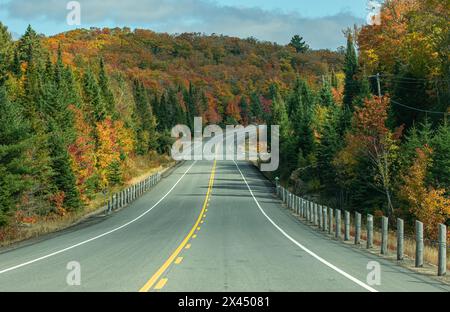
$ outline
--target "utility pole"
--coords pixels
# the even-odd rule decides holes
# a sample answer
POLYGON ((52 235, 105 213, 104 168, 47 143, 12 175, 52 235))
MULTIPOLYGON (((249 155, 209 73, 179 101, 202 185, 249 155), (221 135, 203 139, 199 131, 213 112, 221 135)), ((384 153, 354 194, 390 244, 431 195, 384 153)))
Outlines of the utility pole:
POLYGON ((376 76, 377 80, 378 94, 378 95, 381 99, 382 96, 381 91, 380 74, 378 72, 376 76))

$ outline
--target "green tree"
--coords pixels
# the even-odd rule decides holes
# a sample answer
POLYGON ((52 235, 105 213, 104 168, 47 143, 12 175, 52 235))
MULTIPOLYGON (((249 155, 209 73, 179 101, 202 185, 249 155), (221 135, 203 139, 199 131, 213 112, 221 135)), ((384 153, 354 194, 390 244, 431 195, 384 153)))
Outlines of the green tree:
POLYGON ((102 99, 108 113, 108 114, 113 115, 115 112, 115 103, 114 96, 111 90, 108 76, 106 72, 105 66, 103 58, 101 58, 100 61, 100 66, 98 82, 102 99))
POLYGON ((103 121, 106 117, 106 110, 105 105, 101 96, 98 84, 90 68, 85 73, 83 77, 83 94, 84 102, 86 106, 86 110, 92 123, 103 121))
POLYGON ((10 102, 7 97, 6 91, 4 87, 0 87, 0 226, 6 225, 11 212, 13 212, 20 198, 20 194, 26 189, 27 183, 23 177, 28 171, 27 165, 25 159, 25 151, 28 145, 27 141, 29 130, 29 126, 23 117, 22 113, 19 106, 10 102))
POLYGON ((0 22, 0 87, 4 84, 7 78, 7 71, 9 68, 11 63, 12 41, 11 35, 8 31, 7 27, 0 22))
POLYGON ((344 66, 345 78, 344 97, 343 101, 345 106, 353 113, 353 102, 356 96, 358 96, 360 92, 360 84, 357 76, 359 69, 358 60, 356 50, 354 45, 353 36, 349 33, 347 36, 347 47, 344 66))
POLYGON ((77 209, 81 207, 80 195, 76 185, 76 179, 71 167, 71 160, 63 138, 63 134, 54 122, 50 122, 49 127, 48 143, 49 155, 51 159, 51 168, 53 169, 54 175, 52 179, 57 189, 64 193, 64 207, 71 210, 77 209))
POLYGON ((300 35, 295 35, 291 40, 290 45, 296 49, 297 53, 304 53, 308 51, 309 49, 309 47, 303 39, 303 37, 298 36, 300 35))

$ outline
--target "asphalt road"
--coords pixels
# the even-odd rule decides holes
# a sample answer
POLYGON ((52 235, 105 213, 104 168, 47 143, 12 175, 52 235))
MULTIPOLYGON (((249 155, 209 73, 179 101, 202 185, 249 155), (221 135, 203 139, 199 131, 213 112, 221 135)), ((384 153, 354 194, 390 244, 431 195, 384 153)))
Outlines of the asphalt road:
POLYGON ((205 161, 189 161, 182 165, 150 191, 127 208, 109 216, 99 217, 86 223, 40 240, 22 244, 11 250, 0 251, 0 291, 183 291, 363 291, 450 291, 450 288, 433 279, 415 273, 386 260, 329 239, 298 220, 288 212, 274 196, 273 188, 252 165, 246 162, 220 161, 216 163, 205 161), (367 281, 367 264, 376 260, 381 267, 380 285, 370 286, 367 281), (81 286, 68 286, 68 262, 79 262, 81 270, 81 286))

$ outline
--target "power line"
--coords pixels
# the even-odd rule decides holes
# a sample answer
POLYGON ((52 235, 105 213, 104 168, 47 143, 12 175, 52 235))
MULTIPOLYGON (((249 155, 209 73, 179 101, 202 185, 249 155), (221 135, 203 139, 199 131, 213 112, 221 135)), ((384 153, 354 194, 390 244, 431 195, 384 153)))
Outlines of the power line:
POLYGON ((413 107, 403 104, 391 99, 390 101, 396 105, 401 106, 405 108, 406 108, 420 112, 431 114, 439 114, 446 115, 449 113, 445 112, 433 111, 425 110, 413 107))

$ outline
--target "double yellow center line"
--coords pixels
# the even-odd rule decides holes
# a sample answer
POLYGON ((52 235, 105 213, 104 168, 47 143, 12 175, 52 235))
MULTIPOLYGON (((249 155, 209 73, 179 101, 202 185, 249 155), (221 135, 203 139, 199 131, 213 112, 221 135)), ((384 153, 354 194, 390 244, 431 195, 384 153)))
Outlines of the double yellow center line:
MULTIPOLYGON (((211 194, 213 188, 216 168, 216 161, 214 161, 207 192, 203 207, 195 224, 192 228, 189 233, 182 242, 177 248, 164 263, 156 272, 139 291, 142 292, 147 292, 152 289, 155 284, 167 270, 175 261, 178 257, 184 248, 186 247, 193 236, 200 228, 199 226, 202 221, 206 211, 211 194)), ((163 283, 165 284, 167 280, 163 283)))

